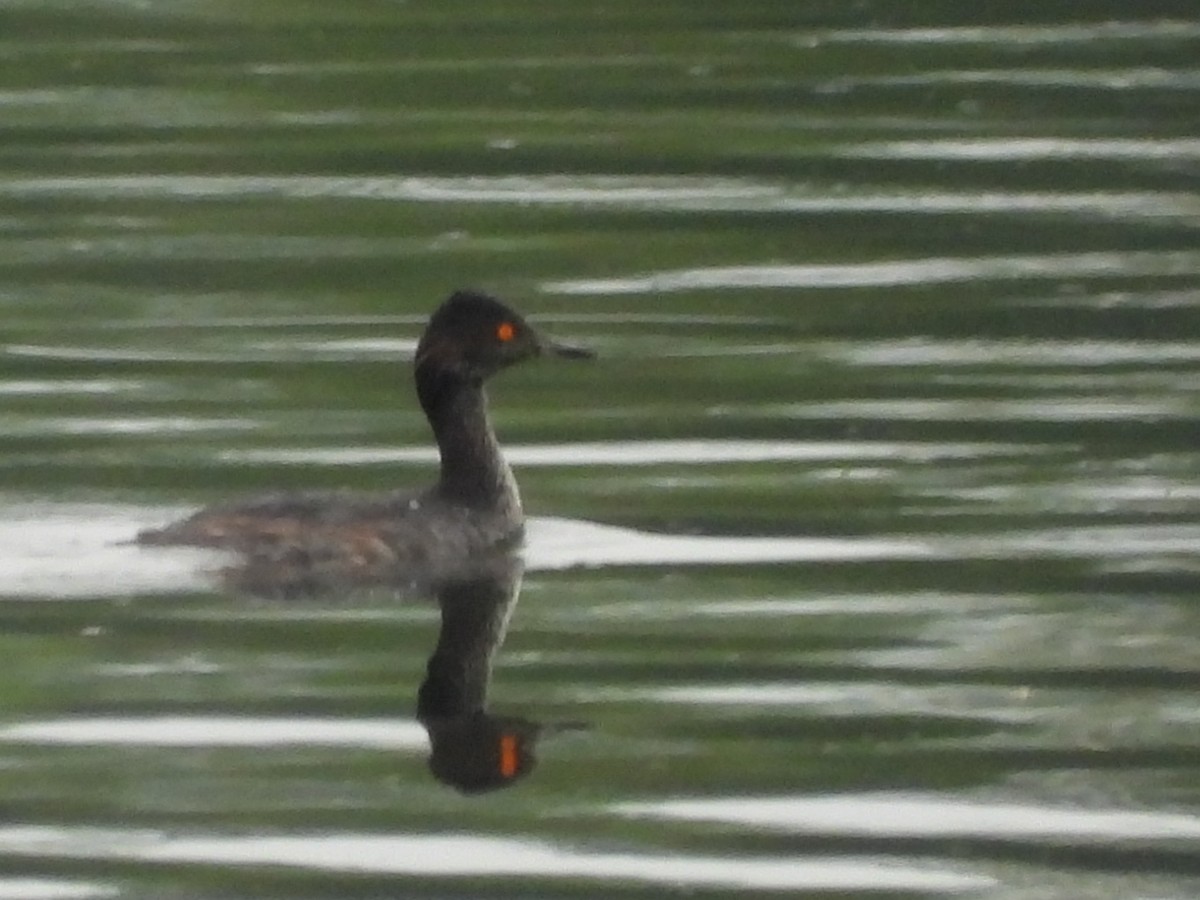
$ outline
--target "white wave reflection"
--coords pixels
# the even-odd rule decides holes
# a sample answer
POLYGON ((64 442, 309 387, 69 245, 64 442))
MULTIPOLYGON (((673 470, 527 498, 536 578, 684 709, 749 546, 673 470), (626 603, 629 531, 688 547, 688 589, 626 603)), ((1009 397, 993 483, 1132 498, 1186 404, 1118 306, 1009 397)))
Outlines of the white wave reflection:
MULTIPOLYGON (((862 366, 956 365, 975 366, 1072 366, 1095 367, 1132 363, 1152 364, 1200 361, 1200 343, 1179 341, 1095 340, 1062 341, 1033 339, 932 341, 917 338, 891 341, 859 341, 841 345, 829 344, 819 346, 823 353, 849 363, 862 366)), ((1090 374, 1078 386, 1087 386, 1095 376, 1090 374)), ((1125 384, 1130 376, 1123 371, 1120 376, 1125 384)))
POLYGON ((334 338, 318 340, 269 340, 257 341, 252 344, 254 348, 270 351, 297 351, 309 354, 358 357, 411 358, 415 353, 418 343, 416 339, 388 338, 378 337, 374 338, 334 338))
POLYGON ((1116 251, 1029 256, 951 257, 852 264, 754 265, 671 270, 640 276, 606 279, 580 279, 544 283, 540 289, 549 293, 576 295, 610 295, 721 289, 824 288, 933 284, 960 281, 984 281, 1082 277, 1184 276, 1200 274, 1200 253, 1189 251, 1116 251))
MULTIPOLYGON (((626 466, 670 464, 707 464, 757 462, 864 460, 929 461, 948 459, 970 459, 1038 452, 1037 445, 981 443, 797 441, 678 440, 674 441, 620 441, 506 446, 504 453, 511 464, 522 467, 603 465, 626 466)), ((432 463, 438 460, 436 449, 428 447, 323 447, 240 450, 224 451, 218 456, 222 461, 283 464, 362 465, 385 463, 432 463)))
POLYGON ((244 431, 256 429, 260 424, 254 420, 231 418, 215 418, 209 419, 178 416, 174 417, 42 417, 25 421, 10 421, 5 428, 5 433, 10 436, 57 435, 124 435, 129 436, 218 431, 244 431))
MULTIPOLYGON (((1192 218, 1200 216, 1200 203, 1195 196, 1174 192, 1070 192, 1050 193, 1028 192, 935 192, 919 193, 818 194, 811 196, 783 195, 756 208, 760 211, 824 213, 868 212, 914 214, 970 213, 1073 214, 1091 216, 1156 219, 1171 218, 1192 218)), ((868 143, 851 145, 848 153, 844 148, 833 151, 838 155, 850 157, 858 155, 873 158, 871 150, 882 145, 868 143), (852 149, 865 147, 868 152, 856 155, 852 149)))
POLYGON ((660 534, 576 520, 542 517, 527 521, 527 570, 560 569, 609 565, 703 565, 819 561, 862 561, 888 559, 917 559, 934 557, 935 552, 928 543, 915 539, 825 538, 707 536, 660 534))
POLYGON ((63 394, 102 395, 119 393, 146 388, 146 383, 134 380, 96 379, 55 379, 37 380, 27 379, 0 381, 0 395, 9 396, 53 396, 63 394))
POLYGON ((790 682, 585 689, 572 695, 572 700, 579 702, 635 701, 688 706, 733 707, 742 712, 756 708, 784 707, 796 716, 817 715, 827 718, 849 718, 884 715, 951 717, 955 719, 1010 724, 1033 724, 1051 712, 1047 707, 1014 702, 1014 698, 1025 699, 1020 689, 982 686, 938 687, 904 687, 891 682, 790 682))
POLYGON ((1040 44, 1093 43, 1099 41, 1141 41, 1166 39, 1173 40, 1200 37, 1200 25, 1190 21, 1163 20, 1159 21, 1109 21, 1073 24, 1040 23, 1036 25, 962 26, 898 29, 842 29, 815 35, 814 39, 822 43, 941 44, 1040 44))
POLYGON ((216 197, 262 195, 301 198, 327 197, 422 202, 457 202, 628 205, 700 204, 711 202, 745 201, 776 196, 778 188, 737 179, 696 176, 653 177, 603 176, 350 177, 328 176, 181 176, 155 175, 139 176, 16 179, 0 185, 0 194, 13 196, 42 195, 78 195, 100 197, 216 197))
MULTIPOLYGON (((5 506, 0 521, 0 596, 33 596, 59 598, 82 596, 121 596, 155 591, 176 592, 201 591, 212 588, 212 574, 225 557, 212 551, 189 548, 161 548, 162 552, 147 553, 145 549, 129 543, 139 528, 150 524, 165 512, 122 506, 57 504, 34 504, 5 506)), ((178 509, 168 516, 185 512, 178 509)))
MULTIPOLYGON (((1157 219, 1200 215, 1200 203, 1190 193, 1157 191, 1025 192, 983 191, 875 191, 859 193, 740 179, 697 176, 554 176, 396 177, 278 176, 139 176, 9 180, 0 185, 0 196, 175 197, 196 198, 246 196, 397 201, 420 203, 465 203, 793 213, 889 212, 911 214, 1002 212, 1063 213, 1157 219)), ((512 248, 513 239, 476 237, 456 230, 433 238, 401 242, 361 238, 333 240, 272 237, 249 243, 221 235, 196 235, 186 238, 110 239, 68 244, 53 240, 23 242, 17 250, 27 259, 51 259, 64 255, 124 255, 229 259, 310 256, 351 258, 448 249, 456 246, 512 248)), ((846 145, 834 152, 852 156, 860 148, 867 155, 902 142, 846 145)), ((1176 156, 1190 154, 1188 143, 1160 144, 1176 156)))
MULTIPOLYGON (((657 533, 578 520, 534 516, 527 522, 525 556, 528 571, 561 570, 575 567, 857 562, 891 560, 1059 557, 1150 562, 1168 555, 1191 553, 1200 545, 1200 529, 1183 525, 1090 527, 992 533, 966 537, 940 535, 869 538, 753 537, 657 533)), ((147 508, 79 505, 8 506, 0 523, 0 596, 77 597, 123 596, 147 592, 174 593, 212 590, 219 569, 231 561, 225 553, 198 548, 142 547, 129 543, 140 528, 162 525, 188 511, 147 508)))
POLYGON ((327 360, 340 361, 348 357, 410 358, 416 346, 416 340, 379 338, 379 339, 310 341, 301 339, 291 340, 250 341, 236 344, 227 343, 219 349, 200 351, 186 351, 159 349, 32 344, 10 345, 3 350, 6 355, 36 359, 85 361, 98 363, 115 362, 158 363, 178 364, 183 363, 279 362, 302 358, 307 362, 327 360))
POLYGON ((994 886, 994 879, 956 866, 912 865, 880 856, 699 856, 677 853, 592 852, 540 841, 461 834, 431 835, 360 833, 297 835, 179 835, 143 830, 19 826, 0 828, 0 852, 34 857, 121 860, 176 864, 279 866, 324 871, 445 877, 584 879, 615 883, 627 880, 678 887, 719 887, 766 890, 867 890, 957 892, 994 886))
POLYGON ((1055 528, 995 533, 984 536, 945 540, 944 549, 951 552, 953 547, 966 558, 1038 557, 1066 557, 1107 559, 1112 561, 1134 557, 1152 558, 1157 555, 1179 555, 1193 559, 1200 544, 1200 524, 1146 524, 1142 525, 1111 525, 1055 528))
POLYGON ((352 74, 380 72, 449 71, 456 73, 477 70, 538 69, 576 69, 598 67, 617 67, 681 65, 688 61, 683 57, 676 59, 658 54, 612 54, 614 55, 558 56, 542 57, 538 56, 475 58, 468 57, 421 59, 395 59, 360 61, 356 60, 256 63, 247 67, 251 74, 273 76, 352 74))
POLYGON ((559 610, 557 615, 569 618, 587 617, 613 621, 671 621, 706 617, 719 618, 770 617, 774 619, 797 616, 901 616, 928 615, 945 616, 949 613, 957 617, 987 612, 1010 611, 1026 608, 1032 601, 1031 595, 1009 594, 957 594, 929 591, 925 592, 888 594, 864 593, 804 595, 711 601, 657 599, 653 601, 628 601, 559 610))
POLYGON ((1200 138, 974 138, 970 139, 938 139, 856 143, 839 148, 836 152, 843 157, 877 159, 949 160, 1003 161, 1008 160, 1072 159, 1129 160, 1200 160, 1200 138))
MULTIPOLYGON (((155 526, 185 514, 187 510, 77 505, 9 507, 0 521, 0 596, 80 597, 119 596, 148 592, 173 593, 212 590, 219 569, 231 561, 225 553, 197 548, 141 547, 129 543, 140 528, 155 526)), ((660 534, 569 519, 533 518, 526 522, 526 570, 558 570, 581 566, 642 565, 697 565, 927 558, 934 554, 927 543, 906 539, 704 536, 660 534)))
POLYGON ((1200 838, 1200 816, 1118 809, 1074 809, 1033 804, 972 802, 946 796, 880 792, 826 796, 683 800, 615 804, 609 809, 618 815, 673 820, 722 822, 798 833, 884 837, 957 838, 968 837, 1115 841, 1119 840, 1200 838))
POLYGON ((948 70, 924 72, 910 75, 852 76, 838 78, 829 83, 837 90, 876 86, 920 87, 942 85, 967 85, 994 84, 1027 87, 1068 87, 1110 90, 1152 89, 1160 91, 1172 90, 1191 91, 1200 86, 1200 74, 1194 71, 1145 67, 1125 69, 1042 69, 948 70))
POLYGON ((16 344, 5 347, 3 352, 8 355, 35 359, 72 360, 99 362, 225 362, 239 357, 228 352, 216 353, 197 353, 173 350, 144 350, 124 347, 112 348, 31 344, 16 344))
POLYGON ((1148 477, 1123 481, 1095 479, 1084 481, 1039 484, 1037 491, 1031 491, 1027 485, 1013 484, 998 484, 969 488, 939 488, 920 490, 922 496, 950 498, 974 504, 986 504, 995 514, 1008 515, 1017 510, 1092 512, 1152 508, 1161 510, 1176 509, 1180 511, 1195 510, 1200 502, 1200 483, 1190 483, 1182 479, 1148 477))
POLYGON ((83 882, 34 878, 14 878, 0 877, 0 900, 87 900, 119 896, 121 891, 115 887, 83 882))
POLYGON ((831 419, 886 419, 916 421, 1033 421, 1048 422, 1141 421, 1166 418, 1191 418, 1195 412, 1189 398, 1168 399, 1158 396, 1109 398, 1104 397, 1056 396, 1033 400, 993 400, 981 399, 959 400, 935 399, 855 400, 794 404, 770 408, 770 412, 802 418, 831 419))
POLYGON ((22 722, 0 727, 0 743, 60 745, 104 745, 170 747, 246 747, 321 746, 395 749, 426 749, 428 743, 425 730, 415 722, 385 719, 291 718, 188 716, 116 717, 84 718, 22 722))

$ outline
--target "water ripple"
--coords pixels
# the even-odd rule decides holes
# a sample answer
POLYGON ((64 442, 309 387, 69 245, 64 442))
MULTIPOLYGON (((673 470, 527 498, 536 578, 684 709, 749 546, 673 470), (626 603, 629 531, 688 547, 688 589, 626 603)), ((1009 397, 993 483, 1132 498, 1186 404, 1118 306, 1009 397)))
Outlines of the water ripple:
MULTIPOLYGON (((672 464, 695 465, 752 462, 891 460, 895 461, 929 461, 1033 454, 1046 449, 1033 444, 851 441, 664 440, 660 441, 632 441, 578 442, 555 444, 513 444, 505 447, 505 458, 514 465, 524 467, 559 466, 638 466, 672 464)), ((438 461, 438 451, 431 447, 355 447, 277 448, 221 451, 219 457, 222 461, 260 464, 361 465, 392 463, 432 463, 438 461)))
POLYGON ((841 156, 873 159, 984 160, 1098 159, 1141 161, 1149 159, 1200 160, 1200 139, 1186 138, 1056 138, 988 138, 913 140, 859 143, 844 146, 837 151, 841 156))
POLYGON ((830 288, 932 284, 965 281, 1031 280, 1087 277, 1110 278, 1165 276, 1194 276, 1200 273, 1200 253, 1192 251, 1115 251, 1022 256, 954 257, 911 259, 847 264, 749 265, 670 270, 638 276, 603 279, 576 279, 544 283, 541 289, 548 293, 575 295, 612 295, 743 288, 830 288))
MULTIPOLYGON (((311 176, 154 176, 12 179, 0 184, 0 197, 80 196, 105 199, 261 197, 300 199, 325 198, 433 203, 530 204, 653 209, 749 211, 787 213, 957 213, 977 215, 982 212, 1067 213, 1155 219, 1200 217, 1200 202, 1189 193, 1156 191, 1066 192, 1016 191, 845 190, 841 185, 825 188, 737 178, 694 176, 484 176, 462 177, 404 176, 383 177, 311 176)), ((264 253, 298 255, 317 250, 324 256, 350 257, 381 254, 404 243, 396 239, 260 237, 247 244, 245 236, 202 235, 183 238, 164 237, 76 242, 76 251, 97 254, 123 251, 162 257, 172 254, 240 258, 264 253)), ((1187 159, 1197 154, 1200 141, 1178 140, 1108 142, 1125 154, 1157 152, 1166 157, 1187 159)), ((964 142, 908 142, 846 145, 834 151, 841 156, 902 154, 923 147, 953 147, 964 142)), ((37 259, 52 255, 59 243, 27 241, 16 245, 23 258, 37 259)), ((463 243, 466 233, 443 236, 440 246, 463 243)), ((505 240, 496 238, 482 246, 503 247, 505 240)), ((471 239, 469 246, 479 249, 479 239, 471 239)), ((1092 142, 1093 150, 1107 145, 1092 142)))
POLYGON ((618 815, 669 819, 734 823, 797 833, 903 837, 1000 838, 1010 837, 1066 841, 1114 841, 1136 839, 1200 839, 1200 816, 1129 809, 1073 809, 1032 804, 975 802, 957 797, 884 792, 806 797, 749 797, 617 804, 609 808, 618 815))
POLYGON ((279 834, 181 834, 109 828, 16 826, 0 828, 0 853, 67 859, 118 859, 165 863, 282 866, 335 872, 501 878, 520 876, 551 879, 578 878, 616 883, 629 880, 673 887, 718 887, 765 890, 878 890, 953 893, 993 886, 995 880, 958 865, 907 864, 895 859, 866 856, 699 856, 685 853, 595 852, 537 841, 468 834, 425 835, 364 833, 279 834))
POLYGON ((415 722, 387 719, 285 718, 198 716, 171 715, 142 718, 121 716, 32 721, 0 726, 0 743, 52 745, 114 745, 152 747, 248 747, 317 746, 360 747, 386 749, 425 749, 428 744, 425 730, 415 722))
POLYGON ((96 898, 118 897, 122 892, 118 887, 78 881, 72 881, 43 878, 16 878, 0 877, 0 900, 92 900, 96 898))
POLYGON ((1099 41, 1135 41, 1186 40, 1200 37, 1200 25, 1191 21, 1165 19, 1157 21, 1102 21, 1076 24, 1040 23, 1036 25, 996 25, 882 29, 878 28, 836 30, 819 34, 819 41, 834 43, 900 44, 947 44, 1022 45, 1092 43, 1099 41))
POLYGON ((969 399, 959 400, 905 398, 890 400, 852 400, 793 404, 770 408, 771 412, 801 418, 826 419, 878 419, 949 422, 996 422, 1000 421, 1061 422, 1145 421, 1165 419, 1189 419, 1195 416, 1194 404, 1187 398, 1170 399, 1156 395, 1109 397, 1088 397, 1065 395, 1026 400, 969 399))

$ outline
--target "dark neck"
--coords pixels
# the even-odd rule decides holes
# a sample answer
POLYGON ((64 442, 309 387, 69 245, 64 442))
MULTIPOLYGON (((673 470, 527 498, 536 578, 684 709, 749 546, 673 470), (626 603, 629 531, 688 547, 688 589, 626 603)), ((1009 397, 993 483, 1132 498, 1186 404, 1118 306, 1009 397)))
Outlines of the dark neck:
POLYGON ((440 454, 441 472, 437 490, 447 500, 469 507, 505 511, 520 516, 521 508, 514 478, 500 451, 489 417, 486 393, 480 380, 465 378, 455 373, 427 364, 418 367, 415 375, 419 400, 433 430, 440 454))

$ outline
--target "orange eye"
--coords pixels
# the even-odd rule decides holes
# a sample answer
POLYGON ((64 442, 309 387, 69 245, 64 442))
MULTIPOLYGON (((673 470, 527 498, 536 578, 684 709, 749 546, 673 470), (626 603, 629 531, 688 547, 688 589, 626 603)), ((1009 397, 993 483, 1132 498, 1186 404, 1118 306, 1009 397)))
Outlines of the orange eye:
POLYGON ((501 776, 505 778, 511 778, 518 774, 520 763, 518 739, 516 735, 505 733, 500 736, 499 749, 499 768, 501 776))
POLYGON ((506 321, 498 325, 496 329, 496 336, 499 341, 504 342, 510 341, 514 338, 516 333, 515 328, 512 323, 506 321))

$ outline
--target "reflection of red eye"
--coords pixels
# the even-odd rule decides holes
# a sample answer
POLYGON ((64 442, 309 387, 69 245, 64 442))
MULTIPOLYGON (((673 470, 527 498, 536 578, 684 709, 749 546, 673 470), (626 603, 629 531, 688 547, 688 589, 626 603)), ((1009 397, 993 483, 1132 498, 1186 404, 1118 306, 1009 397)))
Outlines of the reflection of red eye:
POLYGON ((507 342, 512 340, 515 336, 515 329, 512 323, 508 322, 503 322, 496 327, 496 337, 502 342, 507 342))
POLYGON ((519 754, 519 747, 517 736, 513 734, 505 733, 500 736, 499 749, 499 767, 501 776, 505 778, 511 778, 518 773, 520 763, 519 754))

